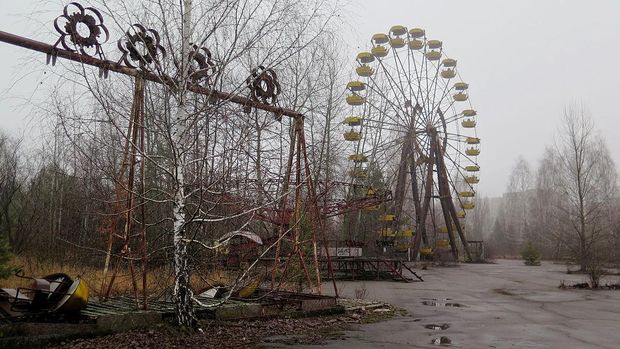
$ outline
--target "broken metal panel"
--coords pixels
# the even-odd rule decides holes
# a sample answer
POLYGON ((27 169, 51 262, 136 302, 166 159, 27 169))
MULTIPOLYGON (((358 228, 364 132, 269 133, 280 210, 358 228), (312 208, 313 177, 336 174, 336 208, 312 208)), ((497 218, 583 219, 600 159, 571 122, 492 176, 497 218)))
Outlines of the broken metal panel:
POLYGON ((69 314, 78 313, 85 308, 88 303, 89 296, 88 287, 83 279, 78 277, 74 279, 63 273, 58 273, 45 276, 42 278, 32 278, 17 274, 20 277, 32 280, 31 286, 12 289, 6 288, 0 289, 0 316, 8 318, 15 318, 27 315, 37 314, 54 313, 69 314))

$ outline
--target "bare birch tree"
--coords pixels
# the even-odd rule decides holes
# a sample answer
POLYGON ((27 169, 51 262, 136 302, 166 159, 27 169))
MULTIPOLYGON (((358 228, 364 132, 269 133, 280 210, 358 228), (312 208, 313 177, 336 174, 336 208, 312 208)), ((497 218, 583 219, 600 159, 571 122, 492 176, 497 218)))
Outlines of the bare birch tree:
POLYGON ((539 162, 535 175, 535 184, 534 191, 529 201, 530 228, 526 239, 534 242, 537 247, 541 248, 543 256, 549 258, 556 259, 562 256, 563 245, 562 230, 558 225, 557 215, 555 211, 558 206, 558 197, 555 186, 557 171, 557 161, 555 160, 556 154, 553 148, 547 147, 542 157, 539 162))
POLYGON ((532 185, 532 177, 529 163, 520 155, 512 170, 509 180, 507 189, 509 197, 507 204, 508 224, 512 225, 514 229, 515 235, 513 239, 515 243, 515 247, 519 248, 523 243, 526 235, 529 229, 529 212, 528 208, 532 185))
POLYGON ((584 107, 575 105, 565 108, 560 136, 556 144, 557 160, 556 186, 560 196, 559 203, 560 214, 566 223, 566 232, 573 258, 579 264, 582 271, 586 271, 602 257, 610 235, 610 227, 607 215, 609 206, 612 204, 617 192, 617 173, 604 139, 596 133, 593 122, 584 107))

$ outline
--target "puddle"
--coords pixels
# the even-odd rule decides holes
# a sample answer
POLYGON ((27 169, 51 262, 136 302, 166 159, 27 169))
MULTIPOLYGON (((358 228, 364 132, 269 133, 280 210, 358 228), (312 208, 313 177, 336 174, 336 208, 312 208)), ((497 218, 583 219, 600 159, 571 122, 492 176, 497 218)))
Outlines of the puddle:
POLYGON ((442 337, 434 338, 435 339, 431 340, 431 344, 437 345, 448 346, 452 343, 450 338, 449 338, 445 336, 440 336, 442 337))
POLYGON ((435 330, 436 331, 441 330, 445 330, 451 327, 450 326, 450 325, 445 323, 441 325, 435 324, 428 324, 424 326, 427 329, 435 330))
POLYGON ((508 296, 515 296, 515 293, 512 292, 506 289, 501 288, 499 289, 494 289, 493 291, 496 293, 508 296))
POLYGON ((422 303, 423 305, 439 307, 466 307, 465 305, 458 303, 448 302, 428 301, 422 301, 422 303))

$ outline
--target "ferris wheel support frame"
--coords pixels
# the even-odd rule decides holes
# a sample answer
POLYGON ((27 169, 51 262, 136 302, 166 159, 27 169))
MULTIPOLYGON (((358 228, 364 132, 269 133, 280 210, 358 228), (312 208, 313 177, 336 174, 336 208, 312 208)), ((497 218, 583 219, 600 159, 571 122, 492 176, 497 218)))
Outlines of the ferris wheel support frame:
POLYGON ((396 217, 393 224, 396 230, 400 224, 400 219, 406 191, 405 187, 407 178, 408 166, 409 161, 412 160, 412 137, 415 137, 415 131, 410 129, 407 134, 401 152, 401 159, 398 170, 397 179, 392 208, 393 206, 393 213, 396 217))
MULTIPOLYGON (((428 216, 432 195, 432 183, 433 167, 431 163, 428 163, 426 167, 426 176, 424 192, 424 201, 422 204, 422 209, 419 214, 415 214, 420 217, 417 226, 417 234, 415 234, 412 255, 413 261, 417 258, 421 244, 421 242, 427 243, 426 226, 426 220, 428 216)), ((429 157, 432 158, 435 156, 435 147, 430 147, 429 157)), ((416 172, 415 166, 412 162, 411 169, 412 174, 416 172)))
POLYGON ((437 181, 442 209, 449 237, 452 253, 455 259, 458 259, 458 251, 453 230, 452 227, 456 228, 457 231, 465 252, 468 259, 471 260, 471 256, 466 238, 458 218, 450 190, 450 186, 444 159, 440 154, 442 154, 442 146, 437 133, 435 129, 428 130, 431 134, 432 148, 435 148, 435 163, 437 171, 437 181))

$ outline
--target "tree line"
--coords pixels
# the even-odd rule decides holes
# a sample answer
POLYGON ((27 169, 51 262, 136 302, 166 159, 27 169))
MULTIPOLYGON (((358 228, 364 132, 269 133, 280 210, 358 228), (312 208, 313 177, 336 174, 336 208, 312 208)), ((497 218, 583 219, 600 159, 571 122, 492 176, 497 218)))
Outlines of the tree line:
POLYGON ((528 240, 541 251, 543 258, 573 262, 583 271, 592 271, 606 264, 616 264, 619 260, 618 247, 620 247, 620 216, 617 212, 620 207, 617 170, 604 139, 597 130, 589 113, 583 105, 572 105, 565 108, 554 145, 547 146, 536 168, 532 168, 528 162, 521 157, 516 161, 508 181, 507 190, 497 210, 496 217, 490 228, 489 247, 497 256, 515 256, 528 240))

